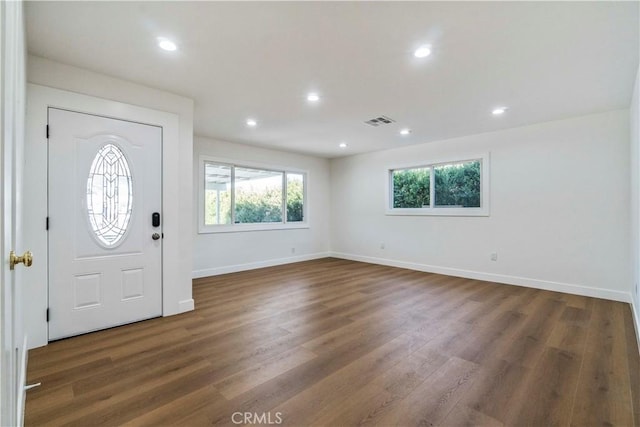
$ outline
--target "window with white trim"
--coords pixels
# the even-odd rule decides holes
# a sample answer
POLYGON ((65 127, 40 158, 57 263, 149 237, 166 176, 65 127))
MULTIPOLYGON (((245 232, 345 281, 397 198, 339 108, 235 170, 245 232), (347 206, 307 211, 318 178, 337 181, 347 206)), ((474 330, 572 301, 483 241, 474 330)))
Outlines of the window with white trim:
POLYGON ((489 216, 489 155, 484 155, 468 159, 427 163, 414 166, 406 166, 388 169, 388 199, 387 214, 394 215, 440 215, 463 216, 489 216))
POLYGON ((237 164, 206 157, 202 157, 200 171, 200 214, 199 229, 200 233, 213 232, 227 232, 309 227, 306 217, 306 172, 253 164, 237 164))

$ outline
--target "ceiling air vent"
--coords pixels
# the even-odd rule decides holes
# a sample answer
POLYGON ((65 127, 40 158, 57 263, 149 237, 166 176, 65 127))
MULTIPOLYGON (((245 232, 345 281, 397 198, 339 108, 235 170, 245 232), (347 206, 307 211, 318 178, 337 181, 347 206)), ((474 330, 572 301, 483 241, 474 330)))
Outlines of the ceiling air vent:
POLYGON ((390 124, 395 122, 396 121, 386 116, 380 116, 366 121, 363 123, 376 127, 383 125, 390 124))

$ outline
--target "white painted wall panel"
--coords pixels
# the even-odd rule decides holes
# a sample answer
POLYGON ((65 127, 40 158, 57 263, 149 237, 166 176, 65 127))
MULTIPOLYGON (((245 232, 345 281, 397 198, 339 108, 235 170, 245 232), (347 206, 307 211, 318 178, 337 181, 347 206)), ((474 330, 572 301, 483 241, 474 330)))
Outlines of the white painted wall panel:
POLYGON ((629 111, 621 110, 507 130, 400 148, 333 160, 331 174, 332 214, 331 248, 337 256, 405 266, 419 269, 629 301, 630 264, 629 247, 629 111), (489 217, 409 217, 385 215, 385 182, 389 165, 412 163, 427 163, 434 158, 451 158, 485 151, 491 155, 491 212, 489 217), (498 252, 497 262, 489 260, 492 252, 498 252))

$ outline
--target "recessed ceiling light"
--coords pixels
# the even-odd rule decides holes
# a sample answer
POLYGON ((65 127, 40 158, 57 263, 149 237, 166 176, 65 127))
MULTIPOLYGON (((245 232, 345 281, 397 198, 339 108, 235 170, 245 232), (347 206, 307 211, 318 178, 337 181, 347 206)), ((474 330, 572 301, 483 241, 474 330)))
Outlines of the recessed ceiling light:
POLYGON ((414 56, 417 58, 424 58, 430 55, 431 53, 431 46, 429 45, 424 45, 417 48, 414 52, 414 56))
POLYGON ((347 144, 344 142, 343 142, 339 144, 339 146, 342 150, 343 149, 347 148, 347 144))
POLYGON ((309 93, 307 96, 307 100, 310 102, 316 102, 320 100, 320 98, 319 94, 315 93, 309 93))
POLYGON ((166 51, 173 51, 177 50, 177 45, 172 41, 168 39, 164 38, 158 38, 158 46, 162 49, 166 51))
POLYGON ((257 121, 253 119, 247 119, 246 122, 247 126, 254 127, 257 125, 257 121))
POLYGON ((406 128, 401 130, 400 129, 400 134, 404 136, 409 135, 411 132, 411 130, 406 128))
POLYGON ((507 110, 507 108, 505 107, 499 107, 492 110, 492 112, 493 115, 500 115, 504 114, 507 110))

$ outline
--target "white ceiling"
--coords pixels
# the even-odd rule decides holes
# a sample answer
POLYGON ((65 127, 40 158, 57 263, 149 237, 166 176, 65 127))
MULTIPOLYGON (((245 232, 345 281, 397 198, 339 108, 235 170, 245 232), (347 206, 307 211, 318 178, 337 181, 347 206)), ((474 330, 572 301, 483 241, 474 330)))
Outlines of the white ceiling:
POLYGON ((443 139, 608 110, 628 107, 639 60, 639 2, 158 2, 26 2, 28 49, 33 54, 189 97, 195 100, 195 134, 218 139, 333 157, 443 139), (158 36, 174 38, 180 49, 172 53, 161 51, 155 43, 158 36), (386 114, 398 122, 376 128, 363 124, 367 119, 386 114), (433 46, 433 55, 420 60, 411 56, 414 49, 425 42, 433 46), (323 97, 317 105, 309 105, 305 98, 308 91, 316 91, 323 97), (493 117, 490 110, 502 104, 510 108, 504 116, 493 117), (248 128, 244 122, 249 116, 259 121, 257 128, 248 128), (397 133, 404 126, 413 130, 406 138, 397 133), (337 148, 343 140, 349 148, 337 148))

